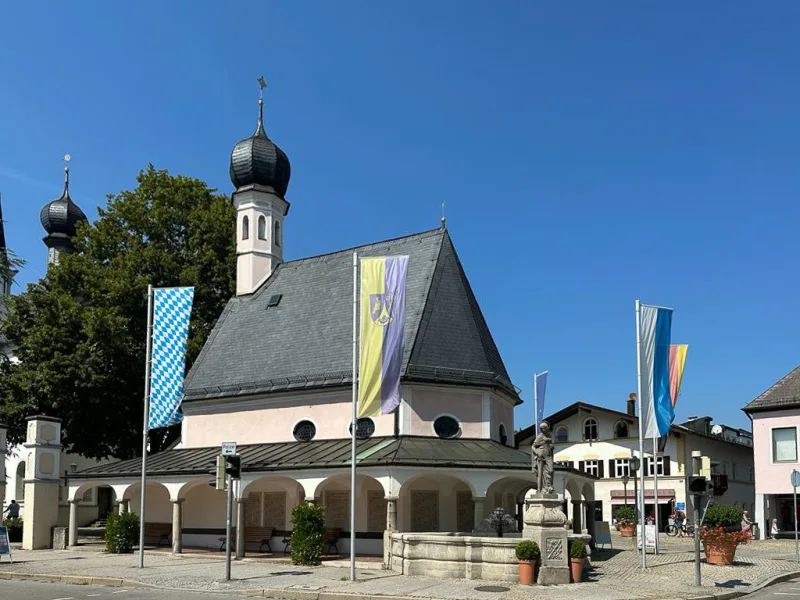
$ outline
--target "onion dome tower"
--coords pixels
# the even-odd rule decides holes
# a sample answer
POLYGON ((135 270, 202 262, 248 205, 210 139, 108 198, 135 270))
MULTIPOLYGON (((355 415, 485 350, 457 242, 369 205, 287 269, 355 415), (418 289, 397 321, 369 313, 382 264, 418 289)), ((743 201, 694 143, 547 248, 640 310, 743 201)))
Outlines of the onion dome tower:
POLYGON ((283 260, 283 221, 291 205, 285 198, 290 179, 291 169, 288 157, 266 134, 263 122, 263 89, 267 86, 261 76, 258 80, 261 91, 259 99, 259 114, 257 127, 253 135, 236 143, 231 154, 229 173, 234 187, 233 202, 237 212, 237 295, 250 294, 257 290, 283 260))
MULTIPOLYGON (((71 199, 69 189, 69 167, 67 163, 64 170, 65 174, 64 187, 61 197, 50 202, 43 207, 40 213, 40 221, 47 234, 43 240, 48 249, 48 264, 58 264, 60 252, 73 252, 73 239, 76 234, 76 225, 81 221, 87 221, 86 217, 82 210, 71 199)), ((69 162, 69 155, 65 155, 65 163, 69 162)))

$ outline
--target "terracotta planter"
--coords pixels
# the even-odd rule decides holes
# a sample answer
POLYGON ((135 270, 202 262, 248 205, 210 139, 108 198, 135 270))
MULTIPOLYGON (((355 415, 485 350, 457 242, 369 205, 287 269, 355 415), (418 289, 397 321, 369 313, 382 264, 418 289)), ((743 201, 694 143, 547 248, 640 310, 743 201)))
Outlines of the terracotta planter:
POLYGON ((627 524, 619 525, 618 529, 621 537, 634 537, 636 530, 636 525, 631 523, 632 524, 627 524))
POLYGON ((519 583, 523 585, 532 585, 534 581, 536 562, 535 560, 519 560, 519 583))
POLYGON ((733 564, 737 545, 736 543, 716 541, 715 542, 707 541, 703 543, 707 563, 715 565, 729 565, 733 564))
POLYGON ((584 560, 584 558, 570 558, 570 569, 573 583, 580 583, 582 580, 582 575, 584 560))

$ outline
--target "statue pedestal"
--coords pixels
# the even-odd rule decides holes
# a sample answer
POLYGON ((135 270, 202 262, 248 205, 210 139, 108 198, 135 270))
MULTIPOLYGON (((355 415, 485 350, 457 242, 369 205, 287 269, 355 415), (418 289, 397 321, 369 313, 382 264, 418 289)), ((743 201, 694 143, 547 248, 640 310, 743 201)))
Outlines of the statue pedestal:
POLYGON ((526 493, 523 538, 535 541, 540 546, 541 556, 537 583, 542 585, 555 584, 566 584, 570 582, 570 573, 568 557, 568 533, 565 527, 568 519, 561 509, 562 503, 557 494, 538 494, 535 489, 526 493))

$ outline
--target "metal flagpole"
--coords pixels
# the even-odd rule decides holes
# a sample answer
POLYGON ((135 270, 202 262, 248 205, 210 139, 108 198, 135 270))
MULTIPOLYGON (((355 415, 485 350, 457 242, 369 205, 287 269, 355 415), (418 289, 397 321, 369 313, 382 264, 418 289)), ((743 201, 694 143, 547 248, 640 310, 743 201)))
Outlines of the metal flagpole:
POLYGON ((350 580, 354 582, 356 578, 355 565, 356 493, 356 441, 357 419, 358 381, 357 383, 358 369, 358 258, 357 252, 353 252, 353 328, 352 369, 352 408, 351 431, 351 483, 350 506, 350 580))
POLYGON ((644 450, 642 402, 641 348, 640 333, 640 302, 637 298, 635 302, 636 330, 636 348, 637 370, 637 388, 639 403, 639 412, 638 416, 639 432, 639 454, 641 462, 639 474, 640 482, 640 498, 636 499, 640 507, 640 524, 639 522, 641 549, 642 569, 646 568, 646 542, 644 518, 645 518, 645 504, 644 499, 645 495, 644 450))
POLYGON ((655 544, 655 554, 658 554, 659 550, 659 530, 660 526, 659 515, 658 490, 658 437, 654 436, 653 439, 653 468, 654 472, 653 476, 654 486, 654 522, 656 531, 655 544))
POLYGON ((139 568, 143 568, 144 564, 145 503, 146 481, 146 467, 149 415, 149 408, 150 392, 152 340, 153 314, 153 286, 148 284, 147 340, 146 338, 146 359, 144 405, 142 451, 142 471, 141 476, 140 507, 139 564, 139 568))
POLYGON ((533 383, 533 387, 534 409, 535 413, 534 417, 535 429, 534 434, 538 435, 539 431, 538 400, 538 393, 537 389, 538 385, 538 374, 534 373, 533 383))

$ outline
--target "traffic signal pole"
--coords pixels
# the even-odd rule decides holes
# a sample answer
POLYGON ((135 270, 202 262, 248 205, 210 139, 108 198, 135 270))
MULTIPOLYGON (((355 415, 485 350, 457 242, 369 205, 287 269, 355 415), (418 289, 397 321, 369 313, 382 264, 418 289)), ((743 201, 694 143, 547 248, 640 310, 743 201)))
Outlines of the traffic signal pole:
POLYGON ((229 473, 227 476, 227 498, 226 521, 226 544, 225 567, 225 577, 226 581, 231 581, 231 533, 232 525, 233 481, 229 473))
MULTIPOLYGON (((694 549, 695 573, 694 582, 695 586, 701 586, 701 569, 700 546, 700 510, 702 497, 698 494, 693 494, 692 497, 694 525, 694 549)), ((700 475, 702 468, 702 458, 699 451, 692 451, 693 475, 700 475)))

